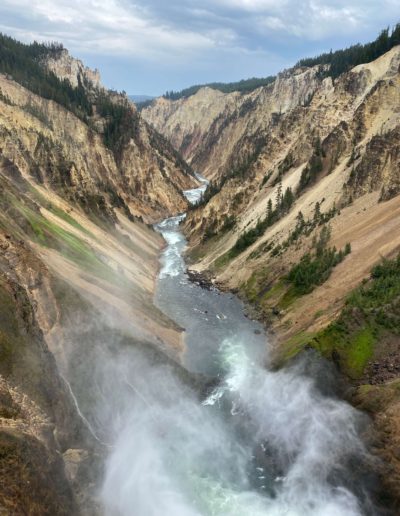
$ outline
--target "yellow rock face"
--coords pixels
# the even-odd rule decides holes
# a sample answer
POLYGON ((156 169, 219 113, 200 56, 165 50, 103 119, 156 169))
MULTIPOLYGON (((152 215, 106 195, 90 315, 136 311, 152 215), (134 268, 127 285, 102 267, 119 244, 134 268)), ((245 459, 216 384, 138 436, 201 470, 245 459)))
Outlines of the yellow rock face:
MULTIPOLYGON (((305 218, 312 218, 316 203, 320 203, 322 212, 328 212, 334 205, 343 209, 332 221, 332 245, 341 246, 345 237, 352 243, 353 253, 338 267, 331 280, 335 288, 324 287, 315 291, 316 305, 330 306, 328 320, 340 304, 347 292, 362 280, 380 255, 388 255, 400 245, 397 220, 400 188, 399 176, 400 92, 400 47, 396 47, 373 62, 358 66, 332 82, 321 67, 295 69, 280 73, 275 82, 247 94, 225 94, 205 88, 193 96, 175 101, 160 99, 143 111, 143 117, 160 130, 189 160, 197 170, 221 185, 220 191, 203 207, 189 213, 185 226, 192 248, 191 252, 197 269, 210 269, 219 281, 231 288, 239 288, 256 272, 268 266, 270 282, 282 275, 309 248, 310 240, 305 239, 274 257, 262 250, 271 242, 275 246, 283 243, 296 224, 296 216, 300 210, 305 218), (252 228, 266 215, 269 200, 274 205, 279 188, 297 190, 301 175, 315 150, 318 140, 323 149, 322 169, 314 183, 298 194, 291 210, 237 257, 218 267, 218 259, 230 250, 240 235, 252 228), (225 230, 225 224, 229 217, 236 219, 233 228, 225 230), (380 219, 379 231, 374 231, 370 225, 380 219)), ((303 317, 301 330, 315 323, 303 317)))

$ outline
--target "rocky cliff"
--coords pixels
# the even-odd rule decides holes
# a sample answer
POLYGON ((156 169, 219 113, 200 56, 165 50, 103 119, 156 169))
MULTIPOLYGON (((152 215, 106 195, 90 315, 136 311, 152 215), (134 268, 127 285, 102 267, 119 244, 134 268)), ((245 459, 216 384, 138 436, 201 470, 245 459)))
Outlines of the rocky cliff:
POLYGON ((62 49, 55 55, 47 56, 43 61, 43 66, 44 66, 62 80, 68 80, 74 87, 78 87, 80 83, 91 89, 99 88, 104 89, 101 80, 100 72, 97 69, 93 70, 83 64, 82 61, 75 58, 70 55, 67 49, 62 49))
MULTIPOLYGON (((219 179, 228 174, 241 163, 238 160, 245 150, 253 152, 262 144, 263 132, 281 116, 309 102, 320 83, 321 67, 317 67, 310 69, 302 68, 280 74, 272 84, 258 89, 248 94, 233 93, 227 94, 208 88, 202 88, 195 95, 175 101, 160 98, 155 100, 152 105, 142 111, 143 117, 163 134, 196 170, 210 179, 219 179)), ((329 80, 324 87, 328 88, 329 80)))
MULTIPOLYGON (((398 105, 400 48, 396 47, 374 62, 356 67, 333 82, 321 66, 297 69, 280 74, 275 83, 246 95, 201 91, 191 97, 174 102, 161 99, 144 111, 143 116, 160 128, 177 148, 182 148, 184 139, 193 141, 194 133, 201 135, 187 156, 200 172, 214 179, 210 200, 189 214, 186 225, 195 258, 204 256, 197 267, 213 269, 219 280, 234 288, 243 283, 260 264, 279 262, 287 255, 288 266, 306 247, 285 245, 287 237, 296 225, 299 211, 306 221, 314 216, 315 208, 326 214, 335 209, 331 219, 332 239, 336 244, 336 224, 345 219, 354 220, 354 210, 363 224, 377 213, 389 211, 394 217, 393 206, 397 205, 399 169, 397 142, 399 123, 398 105), (267 215, 269 202, 275 209, 277 197, 283 196, 288 187, 293 195, 288 209, 236 257, 226 255, 240 237, 256 226, 267 215), (215 116, 214 108, 205 109, 206 104, 215 100, 220 109, 215 116), (219 272, 218 258, 225 255, 223 272, 219 272), (283 249, 273 256, 270 250, 283 244, 283 249)), ((364 258, 364 275, 369 270, 379 254, 379 250, 364 258)), ((397 240, 393 234, 385 255, 396 248, 397 240)), ((354 278, 353 286, 360 280, 361 275, 354 278)), ((349 260, 355 259, 357 246, 349 260)))

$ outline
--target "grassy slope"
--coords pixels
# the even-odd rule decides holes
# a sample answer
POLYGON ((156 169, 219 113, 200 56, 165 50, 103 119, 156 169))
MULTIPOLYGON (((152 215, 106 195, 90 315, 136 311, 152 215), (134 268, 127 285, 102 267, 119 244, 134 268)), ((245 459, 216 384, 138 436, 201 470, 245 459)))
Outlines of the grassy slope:
POLYGON ((339 317, 325 328, 315 334, 305 333, 299 333, 283 344, 285 358, 293 356, 307 345, 315 348, 325 357, 334 360, 345 374, 354 380, 360 380, 363 376, 368 362, 378 357, 384 357, 389 349, 385 349, 386 344, 400 339, 400 256, 392 260, 384 260, 372 270, 370 279, 361 285, 349 295, 339 317))

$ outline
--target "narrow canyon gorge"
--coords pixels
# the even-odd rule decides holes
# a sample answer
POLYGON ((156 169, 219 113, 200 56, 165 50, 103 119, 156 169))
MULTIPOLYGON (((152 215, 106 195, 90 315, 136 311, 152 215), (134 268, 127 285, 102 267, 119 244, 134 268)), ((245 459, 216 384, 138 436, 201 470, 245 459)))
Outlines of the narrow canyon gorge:
POLYGON ((165 96, 137 106, 125 95, 104 88, 98 71, 92 71, 57 44, 25 44, 1 35, 0 94, 0 514, 20 515, 155 516, 327 516, 396 515, 400 509, 400 222, 400 47, 396 41, 374 58, 333 74, 333 63, 306 60, 249 91, 226 92, 206 86, 174 100, 165 96))

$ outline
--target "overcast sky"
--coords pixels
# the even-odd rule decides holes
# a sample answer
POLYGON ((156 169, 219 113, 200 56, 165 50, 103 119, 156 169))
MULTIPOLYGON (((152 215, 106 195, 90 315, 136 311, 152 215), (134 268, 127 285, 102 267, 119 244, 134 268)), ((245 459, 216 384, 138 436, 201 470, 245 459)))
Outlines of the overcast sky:
POLYGON ((299 58, 373 39, 382 28, 400 22, 400 0, 146 0, 0 0, 0 31, 26 42, 34 40, 54 40, 62 42, 74 56, 81 58, 87 65, 100 70, 105 85, 132 94, 159 95, 170 89, 178 90, 193 84, 216 81, 228 82, 254 76, 261 77, 273 74, 295 63, 299 58))

